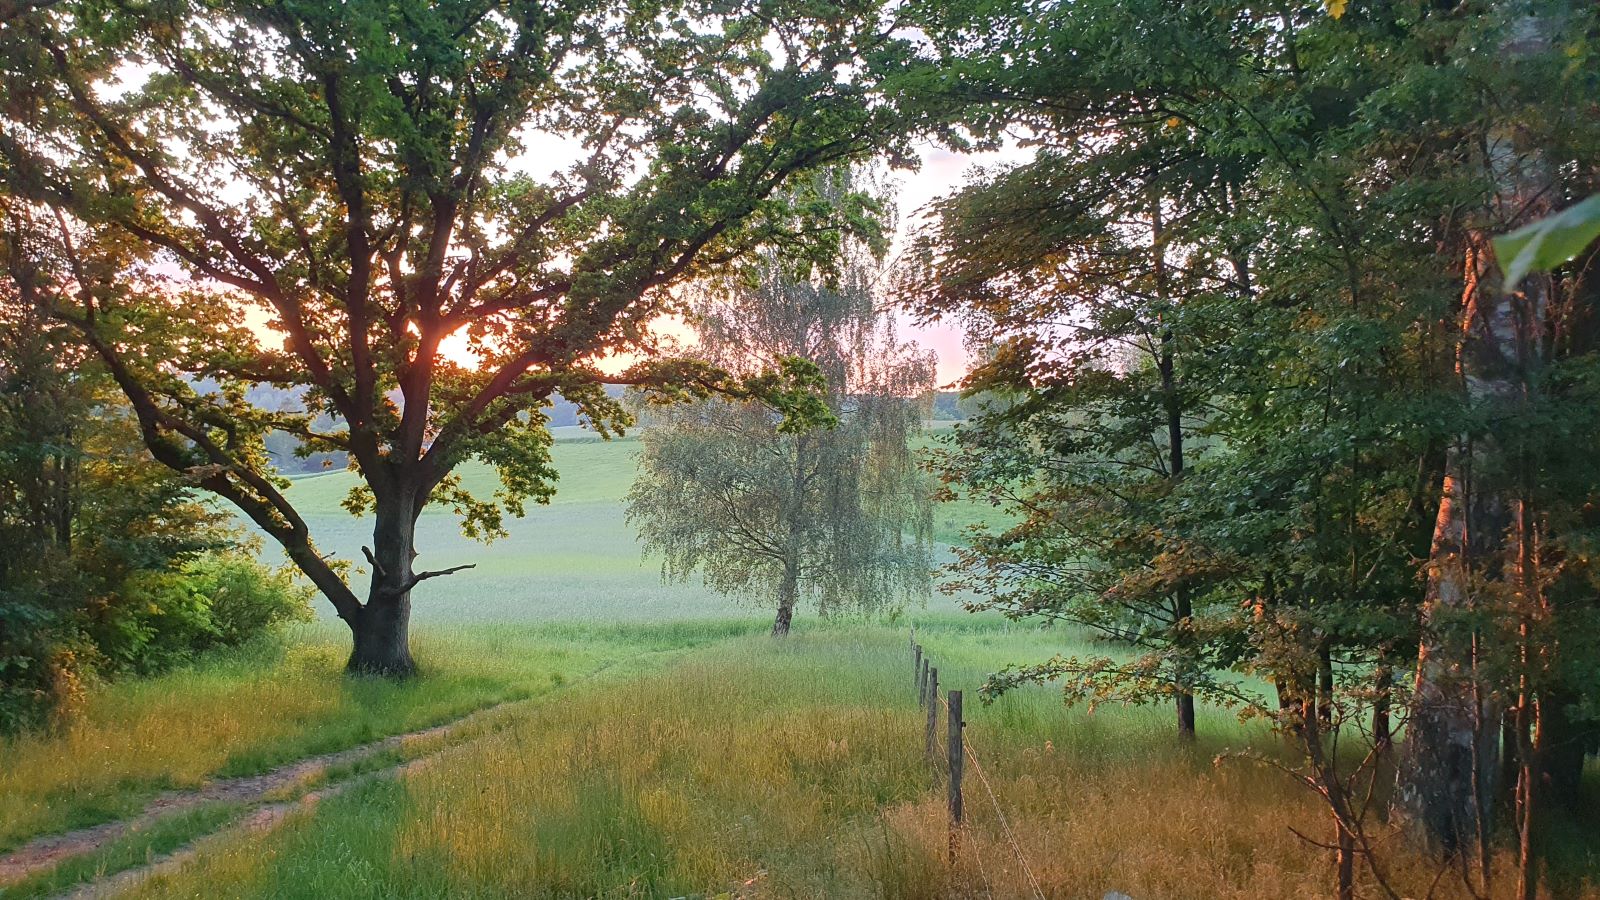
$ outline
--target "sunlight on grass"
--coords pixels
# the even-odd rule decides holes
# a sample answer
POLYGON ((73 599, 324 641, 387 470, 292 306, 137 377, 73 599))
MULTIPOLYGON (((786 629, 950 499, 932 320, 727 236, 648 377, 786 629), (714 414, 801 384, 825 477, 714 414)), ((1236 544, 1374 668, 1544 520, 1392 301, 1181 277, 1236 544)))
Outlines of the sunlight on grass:
POLYGON ((257 773, 304 757, 339 750, 457 718, 476 709, 540 693, 612 666, 624 674, 642 654, 691 646, 760 625, 736 622, 650 629, 601 626, 509 626, 462 629, 434 628, 416 638, 415 649, 424 677, 408 682, 344 677, 347 639, 330 628, 308 628, 281 642, 257 644, 243 652, 213 656, 192 667, 157 678, 126 681, 94 693, 82 714, 61 733, 24 735, 0 745, 0 846, 13 846, 34 835, 83 826, 134 813, 161 790, 196 787, 209 778, 257 773))
MULTIPOLYGON (((507 537, 486 544, 462 536, 455 515, 443 506, 428 507, 417 524, 418 565, 432 570, 471 563, 475 568, 452 577, 428 580, 413 592, 415 626, 419 632, 443 624, 485 624, 589 621, 654 623, 715 620, 754 614, 753 608, 706 590, 697 577, 683 583, 662 583, 659 558, 644 556, 632 528, 627 525, 622 499, 635 477, 638 442, 630 438, 610 441, 573 437, 569 432, 551 448, 554 464, 560 476, 550 505, 529 504, 524 518, 506 517, 507 537)), ((341 471, 295 479, 289 495, 317 537, 319 549, 363 567, 362 545, 371 543, 372 519, 351 517, 339 504, 357 480, 353 473, 341 471)), ((960 522, 1000 519, 993 508, 965 502, 938 507, 938 540, 960 539, 960 522)), ((465 463, 459 470, 465 482, 486 497, 494 491, 494 473, 481 463, 465 463)), ((930 608, 954 613, 959 608, 952 599, 939 595, 930 599, 930 608)), ((331 604, 319 599, 312 606, 325 621, 334 622, 331 604)), ((950 559, 948 550, 940 549, 940 563, 950 559)))
MULTIPOLYGON (((870 897, 1027 896, 1029 883, 983 787, 970 768, 967 783, 968 827, 957 866, 946 866, 947 835, 942 777, 924 758, 905 630, 851 625, 817 630, 780 642, 753 635, 699 650, 646 678, 579 688, 483 737, 445 750, 400 780, 375 783, 326 802, 265 839, 242 840, 141 886, 137 896, 387 897, 572 897, 785 896, 870 897)), ((1211 710, 1202 726, 1216 733, 1198 749, 1177 746, 1166 709, 1065 711, 1054 691, 1038 688, 968 709, 968 731, 1030 868, 1048 897, 1096 897, 1117 889, 1139 898, 1308 896, 1328 893, 1328 860, 1288 830, 1323 835, 1327 822, 1311 797, 1278 775, 1243 764, 1212 765, 1215 749, 1252 740, 1275 747, 1275 740, 1211 710)), ((1070 636, 995 623, 946 622, 923 621, 920 636, 967 691, 994 661, 1072 651, 1070 636)), ((1432 870, 1390 859, 1407 885, 1424 891, 1432 870)))

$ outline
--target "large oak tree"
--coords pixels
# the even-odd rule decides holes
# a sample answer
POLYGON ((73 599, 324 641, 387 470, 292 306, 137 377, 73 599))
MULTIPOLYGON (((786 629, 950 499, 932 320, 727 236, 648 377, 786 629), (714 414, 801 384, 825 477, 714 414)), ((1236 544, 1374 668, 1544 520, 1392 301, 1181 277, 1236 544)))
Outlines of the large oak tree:
POLYGON ((660 358, 650 324, 678 308, 671 287, 765 247, 824 260, 834 253, 854 201, 776 190, 795 174, 883 149, 885 135, 903 134, 882 78, 910 57, 880 2, 643 0, 639 2, 197 2, 161 0, 148 3, 63 3, 26 9, 5 21, 0 39, 9 117, 0 132, 0 163, 8 192, 60 212, 57 240, 79 264, 58 273, 61 307, 126 392, 154 457, 239 507, 318 586, 353 632, 352 670, 399 675, 414 670, 407 637, 412 588, 439 573, 415 566, 414 523, 427 503, 453 503, 469 531, 495 531, 502 515, 553 493, 548 434, 539 410, 555 392, 579 404, 602 431, 628 420, 601 387, 608 379, 675 393, 759 394, 796 419, 811 405, 799 363, 741 380, 702 364, 660 358), (363 485, 348 505, 375 516, 364 599, 343 565, 322 555, 260 447, 272 429, 296 434, 310 451, 346 451, 363 485), (470 496, 451 472, 471 457, 497 468, 502 486, 491 499, 470 496), (302 391, 304 415, 257 410, 243 400, 251 384, 302 391), (470 365, 440 352, 449 337, 463 334, 478 362, 470 365), (599 365, 618 353, 647 360, 610 379, 599 365), (96 247, 128 247, 126 265, 93 266, 96 247))

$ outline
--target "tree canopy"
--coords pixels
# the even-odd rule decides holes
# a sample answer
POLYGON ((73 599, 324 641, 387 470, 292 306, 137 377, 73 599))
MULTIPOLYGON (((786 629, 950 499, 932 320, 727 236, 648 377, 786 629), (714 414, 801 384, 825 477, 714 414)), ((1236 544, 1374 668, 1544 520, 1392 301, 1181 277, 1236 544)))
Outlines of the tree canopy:
MULTIPOLYGON (((1490 239, 1592 195, 1598 180, 1594 7, 1570 2, 1305 4, 1020 1, 929 6, 927 25, 957 78, 940 87, 980 142, 1018 135, 1037 148, 1032 162, 986 171, 940 205, 904 276, 909 304, 927 318, 956 318, 996 350, 967 383, 1009 399, 961 428, 941 461, 947 480, 1018 511, 1018 527, 976 536, 958 572, 1010 614, 1058 616, 1106 630, 1145 648, 1137 658, 1055 659, 998 677, 994 686, 1060 678, 1073 698, 1149 700, 1194 692, 1279 721, 1314 761, 1341 722, 1371 721, 1373 746, 1384 753, 1396 708, 1411 715, 1396 809, 1426 839, 1460 853, 1486 833, 1479 805, 1500 752, 1526 766, 1519 781, 1571 784, 1582 767, 1572 724, 1590 690, 1593 575, 1586 562, 1594 524, 1582 514, 1600 486, 1589 450, 1600 435, 1593 407, 1595 255, 1552 254, 1553 273, 1502 285, 1490 239), (1276 697, 1244 696, 1225 670, 1254 672, 1277 686, 1276 697), (1395 672, 1416 665, 1416 698, 1395 672), (1553 653, 1555 630, 1574 637, 1553 653)), ((1331 764, 1307 777, 1334 806, 1345 861, 1354 859, 1363 811, 1331 764)))
POLYGON ((823 616, 850 610, 890 611, 927 596, 931 586, 932 487, 919 466, 911 442, 927 413, 934 385, 932 356, 897 341, 892 320, 875 306, 876 267, 858 250, 849 257, 837 284, 799 277, 777 259, 768 259, 750 279, 739 279, 711 294, 700 318, 699 347, 707 360, 734 373, 757 371, 787 357, 813 360, 825 380, 832 425, 797 431, 786 429, 763 405, 719 399, 650 411, 641 438, 640 472, 628 497, 629 515, 648 549, 663 554, 665 576, 682 580, 699 571, 710 588, 778 608, 773 633, 787 634, 796 604, 809 598, 823 616))
POLYGON ((405 673, 409 590, 434 573, 414 570, 413 522, 426 503, 452 504, 471 531, 494 534, 502 517, 555 490, 541 407, 557 390, 604 432, 626 424, 627 414, 601 390, 603 361, 625 352, 648 360, 616 380, 673 391, 759 393, 803 420, 803 365, 743 383, 696 363, 659 360, 651 323, 679 309, 671 287, 766 247, 826 264, 845 234, 868 226, 862 199, 777 190, 798 173, 879 151, 902 154, 906 130, 882 84, 910 55, 893 18, 880 3, 475 3, 160 3, 126 6, 68 2, 28 9, 6 22, 2 52, 8 111, 0 142, 7 191, 62 212, 57 237, 72 263, 53 274, 58 313, 74 322, 126 392, 156 458, 237 505, 301 567, 355 631, 354 668, 405 673), (265 463, 262 436, 273 429, 297 435, 309 451, 346 451, 364 483, 349 505, 376 514, 366 600, 322 553, 265 463), (503 485, 493 498, 471 496, 451 473, 467 457, 494 465, 503 485), (303 412, 260 410, 245 401, 245 389, 260 384, 304 390, 303 412), (440 347, 463 335, 475 362, 449 357, 440 347))

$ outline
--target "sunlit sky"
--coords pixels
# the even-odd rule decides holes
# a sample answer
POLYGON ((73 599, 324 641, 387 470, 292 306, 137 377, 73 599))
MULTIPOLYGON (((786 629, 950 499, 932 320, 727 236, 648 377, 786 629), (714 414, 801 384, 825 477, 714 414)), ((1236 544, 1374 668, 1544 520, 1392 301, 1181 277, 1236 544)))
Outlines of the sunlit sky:
MULTIPOLYGON (((892 266, 912 230, 925 220, 927 203, 958 188, 971 168, 1020 161, 1026 156, 1023 151, 1010 141, 1002 151, 979 154, 956 153, 928 143, 919 148, 920 166, 917 170, 890 172, 888 181, 897 188, 898 228, 885 265, 892 266)), ((967 371, 968 361, 962 332, 954 325, 917 326, 903 315, 899 324, 900 337, 934 352, 937 357, 937 379, 941 388, 953 386, 967 371)), ((536 133, 524 136, 524 150, 510 161, 511 168, 537 178, 563 170, 579 160, 582 151, 579 143, 567 137, 536 133)), ((105 90, 116 95, 141 83, 153 69, 143 66, 130 68, 105 90)), ((461 362, 474 361, 464 334, 446 339, 440 350, 461 362)), ((247 321, 260 329, 267 329, 265 311, 247 313, 247 321)), ((692 342, 681 323, 664 323, 663 332, 670 334, 676 332, 692 342)), ((624 368, 627 360, 613 359, 603 369, 624 368)), ((886 295, 883 300, 892 304, 893 298, 886 295)))
MULTIPOLYGON (((927 204, 961 186, 967 173, 977 166, 989 166, 1021 159, 1021 152, 1013 148, 996 153, 972 154, 958 153, 928 144, 920 148, 921 166, 916 170, 890 172, 888 182, 894 187, 899 224, 885 266, 893 266, 911 231, 926 220, 927 204)), ((934 352, 937 357, 937 377, 940 388, 953 387, 965 374, 968 363, 962 331, 953 324, 919 326, 902 314, 899 324, 899 337, 934 352)), ((535 176, 561 169, 573 162, 573 152, 559 142, 534 140, 512 165, 535 176)), ((475 361, 464 334, 445 339, 441 352, 464 363, 475 361)), ((659 331, 692 342, 682 323, 668 322, 659 331)), ((601 367, 619 371, 634 360, 613 359, 601 367)), ((248 316, 261 328, 266 328, 265 311, 248 316)), ((890 304, 894 298, 886 295, 881 299, 890 304)))
MULTIPOLYGON (((903 246, 908 232, 925 220, 926 205, 931 201, 959 187, 966 172, 974 166, 991 165, 1001 158, 1000 154, 966 155, 931 146, 921 149, 922 165, 918 171, 893 173, 899 184, 897 203, 900 217, 899 228, 890 256, 890 265, 903 246)), ((964 336, 956 326, 945 324, 919 327, 907 321, 902 324, 902 335, 938 354, 937 378, 941 388, 948 387, 960 380, 967 370, 967 356, 964 346, 964 336)))
MULTIPOLYGON (((931 201, 960 187, 967 172, 975 167, 1020 159, 1020 151, 1011 148, 997 153, 969 154, 952 152, 929 144, 920 148, 921 165, 917 170, 891 172, 887 181, 897 189, 895 196, 899 225, 885 265, 893 266, 911 231, 925 220, 926 206, 931 201)), ((919 326, 903 315, 898 327, 901 338, 934 352, 938 358, 937 377, 940 388, 950 387, 960 380, 968 368, 963 334, 955 324, 919 326)), ((560 170, 576 160, 577 148, 565 140, 532 137, 525 152, 512 163, 514 167, 535 177, 560 170)), ((445 340, 441 352, 464 363, 473 360, 464 335, 445 340)), ((692 337, 680 322, 662 322, 657 332, 691 342, 692 337)), ((620 371, 635 359, 618 357, 601 364, 605 371, 620 371)), ((892 302, 894 297, 884 296, 883 301, 892 302)))

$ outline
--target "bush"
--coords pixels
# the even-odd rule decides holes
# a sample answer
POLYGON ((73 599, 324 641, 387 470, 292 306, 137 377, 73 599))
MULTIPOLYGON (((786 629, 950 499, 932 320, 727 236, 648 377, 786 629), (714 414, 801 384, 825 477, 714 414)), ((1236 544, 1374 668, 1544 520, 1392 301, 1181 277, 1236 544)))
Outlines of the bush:
POLYGON ((154 674, 191 661, 196 654, 215 648, 237 646, 286 623, 311 617, 311 589, 297 582, 289 570, 267 567, 246 550, 210 550, 168 570, 135 570, 110 590, 88 592, 92 580, 81 577, 67 561, 50 580, 0 587, 0 734, 40 726, 52 718, 69 717, 86 685, 102 677, 154 674))
POLYGON ((213 505, 198 501, 190 478, 155 462, 145 448, 138 423, 113 383, 70 334, 33 302, 0 290, 0 732, 44 724, 52 711, 68 716, 95 677, 154 672, 182 663, 208 648, 238 644, 282 622, 308 616, 307 593, 286 574, 256 562, 254 545, 213 505))
POLYGON ((51 681, 49 665, 53 643, 47 638, 53 620, 48 611, 20 591, 0 589, 0 734, 37 724, 49 704, 51 681))
POLYGON ((210 553, 200 557, 184 568, 193 588, 208 599, 211 625, 216 644, 234 647, 264 632, 290 622, 309 620, 312 616, 313 589, 297 581, 291 570, 285 568, 271 569, 255 558, 237 553, 230 554, 210 553))
POLYGON ((219 647, 236 646, 287 622, 310 618, 309 589, 297 583, 287 570, 269 568, 247 553, 236 551, 208 551, 172 570, 135 572, 124 582, 113 604, 102 609, 91 631, 94 643, 110 664, 110 674, 125 672, 152 674, 184 663, 200 652, 219 647))

